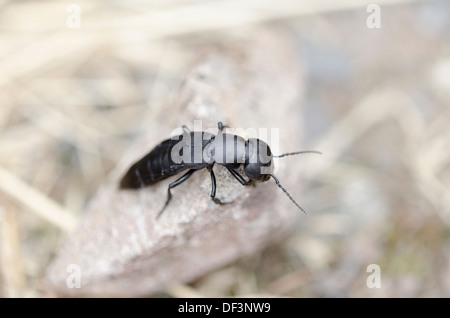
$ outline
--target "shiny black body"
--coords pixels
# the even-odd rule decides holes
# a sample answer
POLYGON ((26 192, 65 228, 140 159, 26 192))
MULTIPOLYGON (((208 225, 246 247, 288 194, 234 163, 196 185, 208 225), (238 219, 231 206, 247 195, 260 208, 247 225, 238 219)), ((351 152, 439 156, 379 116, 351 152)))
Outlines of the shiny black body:
POLYGON ((282 154, 276 156, 272 154, 268 145, 259 139, 253 138, 246 140, 240 136, 222 133, 224 126, 219 122, 217 135, 206 132, 190 132, 187 127, 183 126, 184 133, 164 141, 159 144, 148 154, 131 166, 120 182, 120 189, 135 189, 155 184, 167 178, 178 174, 187 170, 187 172, 169 185, 166 203, 157 216, 160 216, 172 198, 171 189, 186 181, 195 171, 206 168, 210 172, 211 180, 211 199, 217 204, 223 204, 219 199, 215 198, 216 192, 216 181, 213 169, 214 164, 222 165, 232 174, 235 179, 245 186, 251 185, 255 182, 266 182, 272 177, 277 185, 296 206, 307 215, 307 213, 292 197, 273 174, 274 167, 273 158, 279 158, 306 153, 322 154, 317 151, 301 151, 282 154), (242 166, 246 179, 236 170, 242 166))
MULTIPOLYGON (((122 179, 119 186, 123 189, 135 189, 151 185, 189 169, 202 169, 210 165, 204 162, 200 163, 177 163, 172 160, 171 155, 173 148, 178 144, 183 142, 183 135, 180 135, 164 141, 157 145, 153 150, 131 166, 128 171, 122 179)), ((214 135, 208 134, 212 136, 203 142, 203 148, 213 140, 214 135)), ((203 137, 208 137, 205 132, 200 132, 203 137)), ((197 132, 191 132, 192 140, 197 132)))
POLYGON ((272 176, 273 166, 272 154, 268 145, 259 139, 251 138, 247 140, 239 136, 222 133, 223 125, 218 123, 219 134, 215 135, 207 132, 191 132, 183 125, 184 134, 164 141, 157 145, 153 150, 131 166, 120 182, 120 189, 135 189, 151 185, 187 170, 185 174, 169 185, 167 200, 159 215, 164 211, 172 196, 170 190, 185 181, 197 170, 207 168, 211 176, 212 187, 210 196, 215 203, 223 204, 219 199, 215 198, 216 188, 215 176, 212 168, 216 163, 226 167, 235 178, 243 185, 249 185, 256 181, 265 182, 272 176), (244 165, 244 174, 248 179, 247 181, 236 169, 244 165))

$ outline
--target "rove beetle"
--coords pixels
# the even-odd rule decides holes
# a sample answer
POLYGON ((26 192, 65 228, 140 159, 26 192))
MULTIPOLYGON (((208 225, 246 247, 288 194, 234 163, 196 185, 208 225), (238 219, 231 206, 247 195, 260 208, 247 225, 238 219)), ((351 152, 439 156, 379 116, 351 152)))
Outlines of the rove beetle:
POLYGON ((224 125, 219 121, 217 135, 208 132, 200 131, 191 132, 187 127, 183 126, 183 135, 179 135, 166 140, 157 145, 153 150, 131 166, 120 182, 120 189, 136 189, 151 185, 187 170, 187 172, 169 185, 167 199, 158 216, 162 214, 172 198, 171 190, 185 181, 195 172, 206 167, 210 173, 212 186, 210 196, 216 204, 225 204, 216 198, 216 179, 212 168, 216 163, 225 167, 235 179, 245 186, 251 185, 257 182, 266 182, 272 177, 277 185, 301 211, 307 214, 280 183, 273 173, 274 167, 273 158, 280 158, 286 156, 307 153, 322 154, 317 151, 302 151, 282 154, 277 156, 272 154, 268 145, 260 139, 254 138, 245 139, 237 135, 223 133, 224 125), (248 179, 247 181, 237 170, 242 164, 244 168, 244 174, 248 179))

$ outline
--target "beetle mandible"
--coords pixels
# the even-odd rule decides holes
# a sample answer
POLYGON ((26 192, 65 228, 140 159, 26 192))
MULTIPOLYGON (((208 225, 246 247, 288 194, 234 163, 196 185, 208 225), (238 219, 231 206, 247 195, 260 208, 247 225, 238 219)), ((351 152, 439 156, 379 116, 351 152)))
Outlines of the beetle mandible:
POLYGON ((195 172, 206 167, 211 175, 211 188, 210 197, 217 204, 225 204, 216 197, 216 179, 212 168, 216 163, 225 167, 238 182, 245 186, 251 185, 257 182, 264 182, 272 178, 278 186, 300 210, 307 214, 280 183, 278 179, 273 175, 273 158, 280 158, 286 156, 307 153, 322 154, 318 151, 300 151, 278 155, 273 155, 268 144, 258 138, 250 138, 246 140, 240 136, 223 133, 225 126, 219 121, 217 135, 202 131, 191 132, 187 127, 183 125, 183 134, 167 139, 156 146, 153 150, 131 166, 120 182, 120 189, 135 189, 154 184, 167 178, 178 174, 186 170, 189 170, 178 179, 169 184, 166 202, 158 214, 158 218, 167 207, 172 197, 171 190, 185 181, 195 172), (244 168, 244 174, 248 179, 247 181, 237 170, 242 164, 244 168))

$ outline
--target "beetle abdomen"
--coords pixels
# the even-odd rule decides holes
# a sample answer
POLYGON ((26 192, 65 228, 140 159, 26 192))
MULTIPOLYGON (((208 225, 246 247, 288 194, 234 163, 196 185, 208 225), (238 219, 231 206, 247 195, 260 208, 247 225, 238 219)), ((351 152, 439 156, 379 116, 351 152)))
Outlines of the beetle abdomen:
POLYGON ((188 169, 194 169, 196 170, 204 168, 209 165, 208 158, 203 158, 203 151, 207 145, 214 140, 215 135, 205 132, 192 132, 187 135, 180 135, 164 141, 158 145, 149 153, 131 166, 120 182, 120 188, 125 189, 135 189, 154 184, 176 174, 188 169))
POLYGON ((153 150, 131 166, 120 182, 120 188, 125 189, 133 189, 151 185, 177 174, 187 169, 184 165, 175 165, 171 158, 171 154, 172 148, 181 140, 181 135, 179 139, 169 139, 164 141, 155 147, 153 150))

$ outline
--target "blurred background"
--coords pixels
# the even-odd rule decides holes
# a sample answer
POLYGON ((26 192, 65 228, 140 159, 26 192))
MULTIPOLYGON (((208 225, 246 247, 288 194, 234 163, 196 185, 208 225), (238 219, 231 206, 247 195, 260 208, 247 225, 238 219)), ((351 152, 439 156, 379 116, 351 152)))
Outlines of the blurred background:
MULTIPOLYGON (((167 291, 164 296, 211 296, 378 297, 450 297, 450 127, 450 1, 375 1, 380 9, 381 28, 369 28, 367 24, 369 0, 327 1, 185 0, 123 1, 0 1, 0 297, 48 297, 43 278, 46 267, 79 219, 86 204, 136 136, 147 130, 146 121, 158 107, 163 107, 173 100, 199 46, 246 35, 246 30, 263 26, 287 29, 294 36, 305 73, 304 99, 301 108, 305 115, 299 126, 305 149, 321 150, 324 154, 320 159, 310 158, 302 189, 290 191, 303 194, 298 201, 311 212, 309 216, 300 218, 294 232, 282 241, 257 253, 210 273, 195 281, 167 291), (381 271, 381 288, 368 288, 369 264, 378 264, 381 271)), ((289 162, 302 164, 303 158, 295 158, 289 162)))

